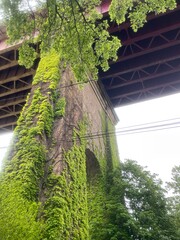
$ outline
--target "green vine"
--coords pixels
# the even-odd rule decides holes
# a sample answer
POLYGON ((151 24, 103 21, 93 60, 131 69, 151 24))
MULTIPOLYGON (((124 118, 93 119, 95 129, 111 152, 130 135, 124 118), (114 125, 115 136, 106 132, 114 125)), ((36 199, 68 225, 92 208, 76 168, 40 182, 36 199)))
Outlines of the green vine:
POLYGON ((66 101, 65 98, 60 98, 60 99, 56 101, 55 108, 55 117, 59 118, 60 117, 64 116, 65 114, 66 101))
MULTIPOLYGON (((47 166, 48 152, 50 146, 46 143, 52 141, 52 132, 54 120, 65 116, 66 103, 65 98, 60 96, 62 94, 56 91, 57 85, 60 78, 59 63, 59 56, 53 49, 49 54, 45 54, 42 59, 33 82, 33 92, 28 97, 27 102, 18 121, 18 125, 15 131, 14 136, 13 159, 7 160, 5 169, 0 179, 0 213, 0 239, 7 240, 56 240, 60 239, 69 240, 69 239, 78 240, 90 239, 95 240, 106 240, 108 235, 106 227, 109 223, 109 214, 106 212, 112 197, 108 197, 113 182, 111 177, 109 177, 117 163, 117 156, 113 154, 101 153, 98 149, 96 154, 99 167, 99 172, 91 181, 87 180, 87 162, 86 150, 87 146, 86 137, 86 130, 87 120, 82 121, 74 131, 72 139, 72 146, 67 152, 63 152, 62 163, 62 172, 58 174, 53 172, 53 159, 47 166), (42 202, 41 195, 44 190, 44 199, 42 202), (42 182, 44 185, 42 191, 42 182), (107 162, 111 162, 110 166, 107 162)), ((104 143, 113 153, 114 140, 110 139, 104 139, 104 143)), ((103 131, 108 130, 111 124, 103 116, 102 119, 103 131)), ((112 229, 109 227, 108 232, 112 229)))
MULTIPOLYGON (((13 240, 17 239, 26 240, 37 240, 42 239, 43 219, 39 218, 42 207, 39 200, 40 188, 40 184, 41 180, 44 176, 44 172, 47 156, 47 148, 46 141, 51 135, 54 118, 54 104, 51 96, 60 78, 58 61, 60 57, 53 51, 45 56, 46 61, 46 65, 42 65, 46 70, 44 79, 40 66, 33 83, 34 87, 33 94, 31 93, 28 97, 26 105, 24 107, 18 122, 14 133, 13 158, 9 160, 11 153, 7 158, 4 171, 1 175, 0 182, 0 209, 3 209, 0 213, 0 239, 8 239, 13 240), (42 87, 42 80, 48 86, 42 87), (36 79, 41 76, 41 82, 36 79), (49 62, 53 57, 54 61, 49 62)), ((65 111, 62 105, 61 112, 65 111)))
MULTIPOLYGON (((59 91, 60 70, 66 65, 72 70, 77 82, 86 82, 90 75, 93 80, 98 78, 98 72, 100 68, 105 72, 109 67, 109 61, 117 60, 117 52, 121 44, 119 39, 109 33, 109 20, 95 10, 100 4, 100 0, 66 1, 57 1, 53 0, 43 1, 37 1, 39 10, 27 14, 24 10, 24 1, 18 0, 11 1, 1 0, 1 7, 8 24, 7 31, 9 38, 9 43, 22 43, 19 53, 19 63, 30 69, 37 55, 33 47, 35 41, 40 44, 40 62, 34 78, 32 90, 30 95, 18 121, 17 127, 14 133, 14 140, 13 147, 7 158, 4 170, 0 177, 0 239, 5 240, 107 240, 131 239, 131 234, 129 237, 128 212, 124 207, 122 198, 123 188, 115 139, 107 135, 104 139, 104 152, 96 154, 99 170, 91 180, 87 179, 87 159, 86 152, 87 144, 84 137, 86 133, 86 125, 83 121, 79 126, 79 130, 74 130, 71 147, 67 152, 63 152, 60 159, 62 168, 59 175, 54 172, 53 165, 57 159, 49 159, 48 152, 53 145, 52 135, 54 122, 66 116, 66 101, 59 91), (126 230, 121 227, 126 224, 126 230), (34 38, 38 31, 38 37, 34 38)), ((152 12, 161 13, 176 7, 176 0, 151 0, 147 1, 121 0, 112 0, 109 12, 111 20, 119 24, 125 21, 128 16, 134 32, 146 22, 146 15, 152 12)), ((102 116, 102 129, 105 133, 114 130, 107 117, 102 116)))
POLYGON ((47 200, 44 207, 44 212, 45 226, 43 239, 53 240, 60 239, 71 239, 76 240, 85 239, 89 239, 88 226, 87 194, 86 177, 86 160, 85 151, 86 145, 85 141, 81 141, 81 143, 76 142, 79 137, 84 134, 85 126, 82 122, 80 125, 80 130, 74 132, 75 136, 74 137, 75 141, 72 148, 68 152, 64 153, 63 161, 64 165, 64 170, 60 175, 54 174, 53 170, 49 175, 47 183, 48 187, 47 194, 47 200))

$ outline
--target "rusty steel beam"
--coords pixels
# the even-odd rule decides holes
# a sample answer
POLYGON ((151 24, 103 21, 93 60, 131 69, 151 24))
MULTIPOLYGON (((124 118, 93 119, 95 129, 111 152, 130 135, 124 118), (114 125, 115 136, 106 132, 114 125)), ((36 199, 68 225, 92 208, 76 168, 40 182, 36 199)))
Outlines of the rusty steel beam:
POLYGON ((101 14, 106 15, 108 14, 109 8, 111 1, 112 0, 102 0, 100 5, 101 6, 97 7, 97 9, 101 14))
POLYGON ((12 102, 7 102, 2 104, 1 102, 0 105, 0 109, 1 109, 12 106, 18 105, 24 103, 25 103, 26 99, 26 97, 24 97, 24 98, 11 101, 12 102))
POLYGON ((8 118, 8 117, 12 116, 16 116, 16 117, 22 112, 20 111, 14 111, 16 112, 7 113, 9 114, 0 115, 0 119, 8 118))
POLYGON ((166 51, 156 52, 155 54, 144 56, 138 57, 140 58, 135 58, 130 61, 125 61, 120 64, 118 63, 113 64, 110 69, 106 72, 101 72, 100 75, 100 79, 107 79, 119 76, 120 75, 135 71, 149 67, 155 65, 160 64, 180 58, 180 45, 166 49, 166 51))
POLYGON ((148 16, 148 23, 135 34, 130 27, 129 23, 127 23, 117 26, 113 23, 109 31, 121 39, 123 45, 118 52, 118 62, 110 62, 110 69, 105 73, 100 71, 99 78, 103 83, 113 105, 118 106, 165 95, 175 92, 180 91, 180 78, 178 78, 178 72, 180 75, 180 66, 178 62, 180 59, 180 10, 180 3, 176 9, 165 14, 161 14, 160 16, 148 16))
POLYGON ((8 127, 12 127, 16 126, 17 122, 15 121, 11 121, 13 122, 5 123, 0 123, 0 129, 6 129, 8 127))
POLYGON ((32 87, 32 86, 30 83, 29 85, 24 87, 15 89, 11 89, 11 90, 0 94, 0 98, 5 97, 12 94, 22 92, 26 90, 30 90, 32 87))
POLYGON ((141 77, 138 79, 128 80, 125 82, 117 84, 115 84, 111 86, 106 86, 106 88, 108 91, 111 90, 123 87, 137 83, 142 83, 148 80, 154 79, 158 77, 162 77, 167 75, 170 74, 178 72, 180 72, 180 66, 177 66, 177 67, 171 70, 163 71, 159 73, 149 74, 149 76, 145 77, 141 77))
POLYGON ((117 99, 112 100, 113 106, 116 107, 123 106, 135 103, 142 101, 143 101, 160 97, 165 96, 176 93, 178 93, 180 88, 179 82, 178 85, 170 85, 165 87, 157 88, 153 90, 145 92, 140 92, 137 94, 129 96, 126 96, 122 98, 121 97, 117 99))
MULTIPOLYGON (((146 32, 142 34, 135 33, 133 34, 135 35, 130 37, 128 32, 126 32, 127 36, 127 38, 126 40, 122 40, 122 44, 123 46, 132 44, 136 42, 138 42, 142 40, 154 37, 156 37, 162 34, 169 32, 173 30, 180 29, 180 23, 178 18, 176 21, 177 22, 171 21, 167 22, 164 26, 160 26, 159 29, 152 28, 154 29, 149 30, 149 32, 146 31, 146 32)), ((123 31, 120 28, 119 32, 123 31)), ((127 29, 126 31, 128 31, 127 29)))
POLYGON ((10 63, 2 65, 1 67, 0 65, 0 71, 5 70, 7 69, 18 65, 18 61, 16 60, 11 61, 10 63))
POLYGON ((22 44, 22 43, 11 45, 10 45, 6 43, 7 39, 5 39, 1 41, 0 44, 0 53, 1 55, 5 53, 13 50, 17 50, 22 44))
MULTIPOLYGON (((146 22, 144 27, 139 29, 140 30, 146 27, 146 24, 152 20, 156 20, 158 18, 165 17, 163 16, 168 16, 177 12, 180 10, 180 2, 178 3, 176 8, 172 10, 167 10, 165 13, 157 14, 152 13, 147 16, 147 22, 146 22)), ((128 21, 121 23, 123 24, 118 25, 113 22, 109 28, 110 29, 108 29, 111 34, 121 31, 121 30, 130 29, 131 27, 129 20, 126 20, 128 21)), ((105 12, 105 16, 107 16, 108 13, 105 12)), ((107 8, 106 6, 104 9, 107 8)))
POLYGON ((179 45, 180 41, 180 40, 171 40, 171 41, 164 44, 160 44, 160 45, 154 47, 150 47, 135 53, 132 53, 124 56, 122 55, 119 56, 117 61, 115 62, 110 62, 110 66, 118 62, 122 62, 124 61, 133 59, 137 57, 143 56, 143 55, 155 52, 161 50, 171 47, 178 45, 179 45))
POLYGON ((7 83, 16 81, 20 79, 25 77, 33 75, 31 76, 33 76, 35 72, 34 70, 29 70, 31 71, 28 71, 22 74, 17 75, 10 77, 5 78, 7 79, 0 80, 0 86, 7 83))
POLYGON ((156 86, 148 87, 133 91, 122 94, 119 94, 115 96, 111 97, 111 99, 119 99, 124 97, 128 97, 134 95, 134 94, 143 93, 150 92, 152 90, 162 88, 168 87, 172 85, 177 84, 177 83, 180 84, 180 79, 177 80, 172 82, 160 84, 156 86))
POLYGON ((132 44, 140 41, 143 40, 154 37, 157 37, 161 35, 169 32, 173 30, 180 30, 180 24, 179 22, 177 23, 172 25, 168 27, 165 27, 159 30, 155 30, 149 33, 147 33, 141 36, 136 36, 123 41, 122 39, 122 44, 123 46, 130 45, 132 44))

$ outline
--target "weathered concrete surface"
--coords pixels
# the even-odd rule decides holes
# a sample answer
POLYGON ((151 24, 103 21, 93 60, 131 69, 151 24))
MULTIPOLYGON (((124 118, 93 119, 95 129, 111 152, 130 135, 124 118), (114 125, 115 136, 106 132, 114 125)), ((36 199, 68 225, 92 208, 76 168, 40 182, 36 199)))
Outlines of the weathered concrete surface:
POLYGON ((67 151, 73 144, 72 140, 73 130, 75 129, 79 130, 79 123, 84 119, 86 119, 88 123, 87 132, 86 138, 88 143, 88 147, 92 152, 97 149, 103 154, 105 154, 106 148, 105 143, 101 135, 103 131, 103 123, 102 118, 106 116, 114 125, 118 121, 117 117, 113 109, 110 105, 108 101, 103 94, 103 92, 100 88, 96 82, 91 82, 80 85, 81 84, 75 84, 75 80, 72 73, 71 73, 70 69, 68 69, 62 73, 62 77, 59 84, 59 88, 60 98, 63 97, 66 99, 66 109, 64 117, 56 120, 54 125, 53 134, 54 147, 49 157, 50 159, 54 159, 54 171, 59 174, 63 168, 63 150, 67 151), (101 136, 93 136, 98 134, 101 136))

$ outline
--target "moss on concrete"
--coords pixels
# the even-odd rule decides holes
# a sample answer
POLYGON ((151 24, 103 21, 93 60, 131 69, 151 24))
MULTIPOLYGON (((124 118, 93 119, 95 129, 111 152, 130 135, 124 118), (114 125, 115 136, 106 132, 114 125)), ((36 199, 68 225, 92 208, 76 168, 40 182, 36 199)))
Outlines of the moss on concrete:
MULTIPOLYGON (((113 137, 108 137, 104 138, 105 152, 97 148, 96 161, 99 169, 92 178, 87 179, 87 160, 86 151, 88 146, 86 140, 86 121, 82 121, 74 129, 69 150, 62 150, 61 161, 62 168, 59 174, 55 173, 53 165, 54 163, 53 159, 49 160, 49 151, 53 147, 52 132, 54 121, 63 117, 66 113, 66 100, 61 95, 58 89, 58 82, 61 78, 60 73, 60 57, 53 49, 50 53, 46 53, 41 59, 33 84, 32 90, 23 109, 14 133, 14 144, 12 153, 7 159, 4 171, 1 175, 0 180, 0 239, 5 240, 57 240, 61 239, 66 240, 107 240, 107 228, 106 227, 109 223, 109 215, 107 211, 109 205, 112 199, 111 188, 114 183, 112 175, 113 171, 118 165, 118 157, 115 152, 116 145, 113 137)), ((102 119, 103 132, 112 131, 112 127, 105 115, 102 119)), ((108 231, 112 231, 110 227, 108 231)))

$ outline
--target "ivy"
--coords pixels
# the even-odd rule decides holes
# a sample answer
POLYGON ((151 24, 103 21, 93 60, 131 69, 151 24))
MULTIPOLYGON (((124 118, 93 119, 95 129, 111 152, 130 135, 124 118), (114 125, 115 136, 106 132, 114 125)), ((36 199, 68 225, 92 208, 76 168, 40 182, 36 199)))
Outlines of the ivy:
MULTIPOLYGON (((33 83, 34 91, 29 94, 27 101, 18 120, 17 126, 14 132, 14 142, 12 152, 13 150, 13 156, 11 159, 11 152, 10 152, 5 164, 4 171, 1 175, 0 182, 0 207, 2 210, 0 214, 0 238, 4 240, 7 239, 38 240, 42 239, 43 219, 41 220, 42 204, 39 198, 40 196, 40 183, 44 176, 44 172, 47 156, 47 140, 51 135, 54 119, 54 106, 55 104, 51 96, 53 89, 58 85, 58 77, 60 80, 59 67, 56 61, 49 63, 53 54, 54 60, 60 57, 53 51, 46 55, 46 61, 43 66, 46 70, 45 76, 39 74, 43 73, 39 67, 39 69, 33 83), (43 80, 46 86, 41 87, 43 80), (41 81, 38 81, 37 77, 41 77, 41 81)), ((65 105, 60 111, 64 112, 65 105)))
POLYGON ((60 55, 53 49, 52 49, 47 53, 42 54, 40 62, 33 81, 33 85, 35 85, 42 82, 50 82, 49 89, 55 90, 57 86, 57 84, 60 79, 60 55))
POLYGON ((15 137, 14 155, 11 161, 7 161, 4 172, 1 177, 0 182, 0 207, 4 208, 1 213, 0 228, 0 238, 4 239, 41 240, 49 239, 55 240, 60 238, 65 239, 89 239, 88 221, 87 200, 86 171, 86 158, 85 153, 86 143, 85 139, 81 138, 86 132, 86 128, 85 123, 79 123, 79 130, 74 130, 73 139, 73 146, 68 152, 64 152, 63 162, 64 168, 60 175, 54 174, 53 169, 49 165, 48 176, 46 182, 44 182, 46 188, 44 203, 40 199, 41 183, 44 178, 47 158, 47 146, 46 142, 50 139, 54 120, 55 117, 62 117, 65 113, 65 98, 61 98, 60 94, 56 94, 55 90, 58 83, 59 69, 58 62, 59 56, 53 51, 45 55, 43 64, 39 66, 37 73, 33 83, 34 91, 28 97, 27 102, 18 121, 18 125, 14 133, 15 137), (6 224, 4 230, 1 231, 4 221, 6 224), (44 68, 46 72, 43 77, 44 68), (52 55, 54 60, 58 61, 52 61, 52 55))
POLYGON ((38 55, 36 51, 33 47, 29 45, 27 41, 26 42, 22 44, 22 45, 19 49, 19 59, 18 61, 19 65, 23 65, 28 69, 32 67, 32 63, 34 63, 34 61, 37 57, 38 55))
MULTIPOLYGON (((27 13, 27 8, 22 7, 26 5, 24 0, 14 2, 2 0, 1 5, 2 9, 4 9, 3 13, 8 25, 8 34, 10 43, 24 41, 23 45, 20 52, 20 63, 28 67, 32 66, 36 56, 32 48, 27 46, 30 43, 34 43, 34 41, 40 43, 40 57, 42 58, 49 50, 53 48, 60 53, 63 64, 72 66, 71 67, 78 82, 82 82, 87 81, 87 76, 91 74, 94 79, 97 79, 98 67, 101 66, 103 70, 107 70, 109 67, 108 61, 117 59, 116 53, 120 45, 120 41, 116 38, 111 36, 107 30, 109 26, 107 22, 102 20, 103 16, 96 11, 96 7, 100 4, 100 0, 82 1, 48 1, 37 1, 37 10, 35 14, 30 7, 30 14, 27 13), (38 13, 45 11, 46 8, 47 14, 38 13), (34 34, 38 31, 38 35, 34 34)), ((39 80, 42 79, 38 77, 39 80)))
POLYGON ((55 117, 61 117, 65 115, 65 112, 66 102, 65 98, 61 98, 56 102, 55 109, 55 117))
MULTIPOLYGON (((53 171, 49 173, 49 175, 47 183, 48 187, 47 194, 47 200, 44 207, 44 211, 45 227, 43 237, 43 239, 53 240, 60 239, 72 239, 76 240, 83 239, 89 239, 88 226, 87 194, 86 177, 86 161, 85 150, 86 146, 84 141, 82 144, 75 143, 71 149, 68 152, 64 153, 63 161, 65 166, 63 172, 59 175, 53 173, 53 171)), ((80 137, 83 132, 83 128, 77 133, 80 137)), ((80 123, 81 127, 84 124, 80 123)))
MULTIPOLYGON (((86 156, 85 152, 87 143, 83 136, 86 136, 86 125, 83 121, 79 126, 79 130, 75 129, 72 139, 72 146, 67 152, 63 151, 62 170, 59 174, 53 172, 53 159, 49 160, 48 153, 52 140, 52 131, 55 118, 62 118, 66 113, 66 102, 59 92, 59 82, 61 75, 66 66, 73 72, 77 82, 85 82, 87 78, 97 79, 99 67, 106 71, 109 67, 109 60, 115 61, 117 57, 117 51, 121 44, 119 39, 110 35, 108 31, 109 23, 96 11, 96 7, 100 5, 100 0, 55 1, 57 0, 38 1, 36 12, 25 10, 25 0, 16 0, 12 1, 2 0, 1 5, 7 24, 7 31, 9 38, 9 43, 23 42, 19 55, 19 63, 29 68, 33 65, 33 62, 37 56, 33 47, 35 41, 40 44, 40 62, 33 83, 32 91, 29 95, 18 122, 14 135, 14 146, 7 159, 4 170, 0 178, 0 240, 55 240, 62 239, 67 240, 71 239, 76 240, 84 239, 103 240, 131 239, 131 232, 128 226, 133 226, 133 222, 124 206, 122 195, 124 188, 121 177, 115 140, 112 136, 104 138, 105 151, 97 154, 97 160, 101 171, 94 177, 93 181, 87 181, 86 168, 86 156), (42 200, 42 190, 44 195, 42 200)), ((177 3, 173 0, 152 0, 148 1, 118 0, 112 0, 109 13, 112 21, 116 21, 119 25, 129 17, 134 32, 145 23, 147 14, 152 12, 162 13, 169 9, 174 9, 177 3)), ((102 119, 103 133, 112 130, 112 126, 103 115, 102 119)))
POLYGON ((38 203, 33 201, 31 202, 24 198, 21 193, 22 183, 16 180, 12 180, 4 181, 1 180, 0 189, 0 205, 1 209, 0 214, 0 238, 4 240, 31 240, 40 239, 41 232, 41 222, 36 221, 38 213, 39 205, 38 203))

